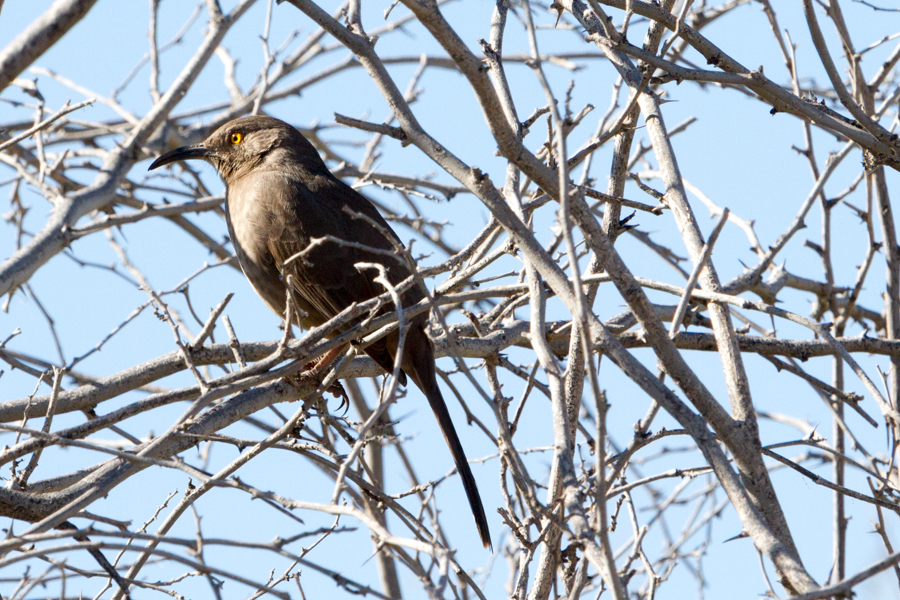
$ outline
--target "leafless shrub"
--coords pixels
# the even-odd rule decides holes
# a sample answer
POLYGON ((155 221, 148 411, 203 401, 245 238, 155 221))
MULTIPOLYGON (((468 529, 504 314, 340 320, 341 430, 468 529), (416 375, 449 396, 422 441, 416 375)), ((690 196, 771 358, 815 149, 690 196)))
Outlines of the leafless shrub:
POLYGON ((80 85, 60 54, 46 55, 71 28, 95 27, 94 41, 104 43, 91 0, 58 0, 0 52, 2 186, 10 192, 0 291, 6 298, 0 353, 6 486, 0 491, 0 514, 12 520, 0 554, 5 598, 124 596, 86 551, 107 558, 128 587, 181 597, 321 597, 326 594, 424 597, 682 597, 694 582, 721 590, 743 579, 774 596, 847 597, 856 589, 897 589, 900 413, 900 256, 889 190, 900 164, 897 135, 900 48, 889 8, 872 3, 802 0, 792 40, 769 0, 700 1, 560 0, 552 4, 403 1, 364 9, 359 0, 324 8, 311 0, 203 2, 194 10, 150 0, 147 56, 108 95, 80 85), (346 96, 373 84, 383 98, 378 116, 326 114, 304 130, 337 174, 369 194, 406 240, 434 294, 408 313, 432 310, 432 333, 465 445, 484 464, 476 470, 494 529, 494 556, 480 549, 452 475, 441 477, 442 443, 410 438, 410 399, 374 412, 403 393, 380 384, 378 366, 350 350, 319 386, 294 386, 285 378, 339 344, 396 326, 396 315, 381 316, 338 336, 339 326, 381 304, 358 305, 317 331, 274 336, 273 320, 259 326, 272 341, 241 343, 231 322, 251 328, 249 313, 228 308, 232 292, 249 289, 236 273, 212 173, 178 166, 163 177, 146 174, 147 160, 169 148, 201 140, 214 128, 245 113, 266 112, 294 121, 284 108, 302 92, 326 91, 338 114, 346 96), (747 198, 739 181, 769 177, 771 163, 755 154, 733 165, 707 148, 748 144, 772 155, 790 156, 779 140, 756 140, 749 125, 673 145, 695 122, 666 123, 681 111, 715 119, 699 98, 725 105, 744 102, 793 135, 801 168, 772 174, 771 198, 747 198), (763 21, 771 37, 752 43, 780 58, 753 70, 731 46, 763 21), (228 33, 263 44, 262 68, 251 86, 242 85, 235 64, 259 62, 243 48, 232 56, 228 33), (203 90, 203 107, 183 109, 180 102, 218 62, 225 87, 203 90), (343 379, 352 406, 345 414, 321 392, 343 379), (733 179, 726 201, 703 191, 713 176, 733 179), (689 183, 678 162, 709 165, 703 179, 689 183), (453 97, 429 105, 429 84, 454 87, 453 97), (73 102, 51 106, 49 88, 66 88, 73 102), (303 32, 275 41, 272 22, 303 32), (168 44, 157 32, 182 18, 168 44), (148 269, 178 283, 156 287, 148 269), (104 335, 89 324, 110 321, 119 323, 104 335), (479 207, 488 217, 481 227, 469 214, 479 207), (703 233, 700 204, 714 219, 703 233), (812 180, 800 199, 791 187, 812 180))

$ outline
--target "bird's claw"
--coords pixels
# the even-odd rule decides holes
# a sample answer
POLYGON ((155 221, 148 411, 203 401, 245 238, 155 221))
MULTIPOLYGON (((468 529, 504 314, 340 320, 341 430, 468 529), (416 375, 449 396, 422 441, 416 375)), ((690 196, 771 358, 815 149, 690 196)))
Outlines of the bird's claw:
POLYGON ((343 410, 345 415, 348 409, 350 404, 348 395, 340 382, 338 380, 326 391, 336 398, 340 398, 341 400, 337 410, 343 410))
MULTIPOLYGON (((284 380, 289 384, 295 387, 299 387, 305 385, 309 385, 318 388, 322 386, 322 370, 315 367, 310 368, 311 362, 304 367, 304 370, 299 373, 285 377, 284 380)), ((349 406, 349 398, 345 390, 339 381, 335 381, 324 391, 341 400, 338 409, 342 409, 346 410, 349 406)))

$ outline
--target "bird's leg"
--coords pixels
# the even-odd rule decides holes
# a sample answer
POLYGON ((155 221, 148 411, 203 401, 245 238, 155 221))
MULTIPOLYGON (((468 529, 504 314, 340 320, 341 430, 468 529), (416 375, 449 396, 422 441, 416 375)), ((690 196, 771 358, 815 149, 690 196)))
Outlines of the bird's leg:
MULTIPOLYGON (((295 384, 306 383, 321 383, 322 377, 338 356, 342 354, 348 345, 344 344, 329 351, 325 354, 311 361, 305 365, 300 373, 289 378, 289 383, 295 384)), ((336 397, 342 398, 342 404, 348 402, 346 393, 343 388, 340 382, 336 382, 326 390, 336 397)))
POLYGON ((346 348, 346 344, 329 351, 325 354, 314 359, 305 364, 298 377, 306 377, 307 373, 311 377, 317 377, 322 374, 346 348))

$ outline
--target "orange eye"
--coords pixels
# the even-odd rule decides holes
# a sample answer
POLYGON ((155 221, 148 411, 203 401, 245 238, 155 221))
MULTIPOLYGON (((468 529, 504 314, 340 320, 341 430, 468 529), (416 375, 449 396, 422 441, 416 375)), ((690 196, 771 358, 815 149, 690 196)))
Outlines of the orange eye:
POLYGON ((240 144, 242 141, 242 134, 240 133, 234 132, 236 133, 232 133, 230 139, 232 144, 240 144))

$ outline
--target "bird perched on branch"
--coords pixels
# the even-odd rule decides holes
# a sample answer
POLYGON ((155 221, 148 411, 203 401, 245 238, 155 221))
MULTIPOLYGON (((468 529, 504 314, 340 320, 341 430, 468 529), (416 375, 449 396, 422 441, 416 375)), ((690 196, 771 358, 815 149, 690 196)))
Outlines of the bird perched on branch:
MULTIPOLYGON (((355 268, 361 263, 382 265, 389 284, 396 286, 412 275, 412 270, 396 251, 400 240, 369 200, 330 173, 314 146, 297 129, 273 117, 247 116, 223 125, 203 142, 169 151, 154 161, 149 170, 181 160, 200 159, 212 163, 227 186, 227 225, 240 265, 255 290, 275 313, 285 316, 288 275, 292 285, 292 303, 298 313, 294 323, 306 329, 322 325, 352 304, 366 301, 386 291, 374 280, 380 273, 371 267, 355 268)), ((405 385, 407 376, 425 393, 448 445, 460 476, 484 547, 491 547, 488 525, 477 486, 436 380, 434 350, 425 332, 426 313, 409 319, 400 365, 400 382, 405 385)), ((398 349, 399 334, 396 330, 363 349, 381 367, 391 374, 398 349)), ((399 295, 402 305, 408 307, 425 298, 426 290, 418 282, 399 295)))

